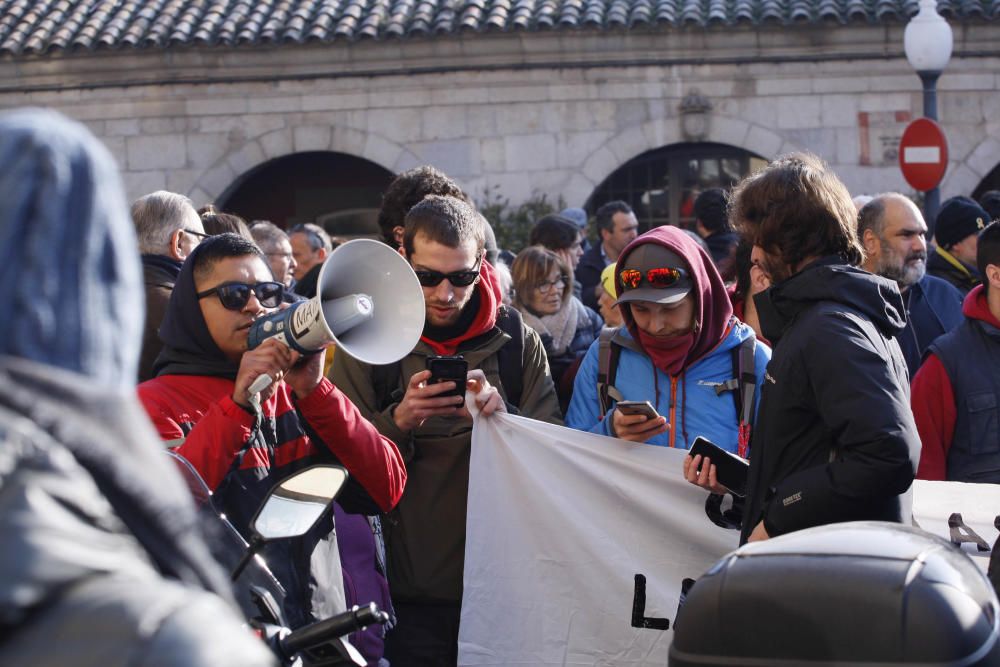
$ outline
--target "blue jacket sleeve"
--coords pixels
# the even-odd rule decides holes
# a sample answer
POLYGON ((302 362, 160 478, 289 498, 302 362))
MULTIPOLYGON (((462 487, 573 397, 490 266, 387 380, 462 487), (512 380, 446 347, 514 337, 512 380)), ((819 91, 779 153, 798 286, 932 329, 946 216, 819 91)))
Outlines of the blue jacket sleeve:
POLYGON ((597 390, 598 358, 599 340, 595 340, 588 350, 581 364, 575 379, 572 397, 566 416, 565 425, 573 429, 606 435, 610 435, 607 425, 607 420, 600 420, 600 407, 597 390))

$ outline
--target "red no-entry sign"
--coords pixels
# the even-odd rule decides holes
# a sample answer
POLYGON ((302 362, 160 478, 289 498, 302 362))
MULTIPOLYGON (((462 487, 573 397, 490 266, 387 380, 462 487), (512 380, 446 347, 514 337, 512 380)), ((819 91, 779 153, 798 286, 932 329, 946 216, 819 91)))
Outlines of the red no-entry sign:
POLYGON ((946 172, 948 160, 947 142, 944 133, 937 123, 927 118, 920 118, 910 123, 903 133, 899 148, 899 162, 902 173, 906 181, 917 190, 924 192, 931 190, 939 184, 946 172))

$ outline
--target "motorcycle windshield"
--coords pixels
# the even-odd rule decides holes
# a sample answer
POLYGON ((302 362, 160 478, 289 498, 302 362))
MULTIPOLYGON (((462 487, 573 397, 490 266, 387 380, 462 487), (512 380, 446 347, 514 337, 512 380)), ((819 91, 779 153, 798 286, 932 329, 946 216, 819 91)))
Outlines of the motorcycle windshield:
POLYGON ((174 462, 178 470, 185 481, 192 496, 199 507, 211 506, 211 499, 212 493, 193 465, 182 456, 168 449, 166 453, 174 462))

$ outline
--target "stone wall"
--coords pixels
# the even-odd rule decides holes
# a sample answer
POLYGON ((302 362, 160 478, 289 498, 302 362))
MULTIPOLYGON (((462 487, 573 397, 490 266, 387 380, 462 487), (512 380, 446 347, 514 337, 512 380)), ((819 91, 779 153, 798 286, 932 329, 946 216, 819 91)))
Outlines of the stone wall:
MULTIPOLYGON (((58 85, 59 60, 14 71, 9 63, 0 66, 0 106, 49 105, 87 123, 119 159, 130 198, 160 188, 189 194, 199 204, 216 199, 248 171, 270 159, 302 151, 331 150, 362 157, 395 172, 426 162, 440 167, 478 197, 489 187, 518 203, 538 191, 580 206, 603 179, 631 158, 648 150, 683 141, 678 108, 683 97, 695 90, 712 102, 706 141, 732 145, 769 158, 790 150, 809 149, 830 162, 853 192, 909 191, 892 159, 892 148, 908 119, 921 115, 920 82, 901 55, 877 55, 886 45, 871 41, 862 57, 820 57, 777 32, 767 52, 751 49, 748 56, 703 63, 691 58, 655 63, 585 63, 578 58, 553 59, 547 64, 510 62, 480 69, 461 67, 443 56, 437 66, 398 75, 387 63, 378 74, 296 73, 294 51, 301 48, 303 63, 314 61, 315 53, 304 46, 283 49, 281 68, 226 82, 224 69, 212 65, 210 82, 151 83, 159 66, 158 80, 175 79, 165 61, 143 62, 145 75, 119 81, 132 56, 105 54, 96 57, 120 62, 110 75, 80 74, 67 65, 65 82, 58 85)), ((939 82, 939 115, 950 142, 950 166, 942 190, 943 197, 970 192, 1000 161, 1000 57, 996 53, 964 57, 958 53, 939 82)), ((870 33, 887 42, 895 39, 880 29, 870 33)), ((403 68, 408 58, 400 52, 396 62, 403 68)), ((503 41, 493 40, 489 48, 501 49, 503 41)))

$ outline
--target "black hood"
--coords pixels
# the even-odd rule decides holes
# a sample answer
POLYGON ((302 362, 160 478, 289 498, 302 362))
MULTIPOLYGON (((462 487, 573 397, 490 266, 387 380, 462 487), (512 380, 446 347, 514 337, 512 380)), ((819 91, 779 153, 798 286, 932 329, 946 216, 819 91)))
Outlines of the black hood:
POLYGON ((182 375, 200 375, 235 378, 240 365, 228 359, 214 341, 204 320, 196 290, 193 268, 197 258, 207 245, 199 244, 186 259, 180 270, 158 333, 165 346, 153 366, 154 376, 169 374, 182 375))
POLYGON ((886 337, 894 337, 906 327, 905 308, 896 283, 845 263, 841 257, 821 258, 796 274, 754 297, 764 335, 768 340, 777 341, 799 313, 820 301, 840 303, 867 316, 886 337))

